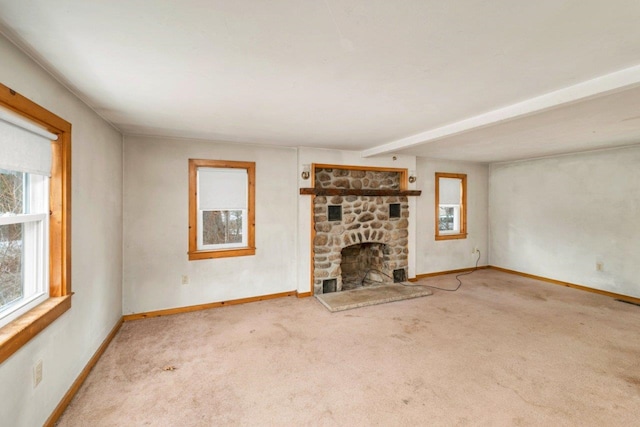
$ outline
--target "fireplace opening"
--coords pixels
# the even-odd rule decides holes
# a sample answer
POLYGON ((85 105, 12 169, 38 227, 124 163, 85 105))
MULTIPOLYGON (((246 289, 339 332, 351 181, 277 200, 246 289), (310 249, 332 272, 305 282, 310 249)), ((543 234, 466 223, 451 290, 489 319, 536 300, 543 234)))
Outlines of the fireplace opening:
POLYGON ((389 267, 388 255, 391 253, 391 248, 384 244, 380 243, 363 243, 345 247, 341 252, 342 259, 340 264, 341 270, 342 286, 342 290, 350 290, 360 288, 366 286, 372 286, 386 284, 394 282, 392 272, 389 267))

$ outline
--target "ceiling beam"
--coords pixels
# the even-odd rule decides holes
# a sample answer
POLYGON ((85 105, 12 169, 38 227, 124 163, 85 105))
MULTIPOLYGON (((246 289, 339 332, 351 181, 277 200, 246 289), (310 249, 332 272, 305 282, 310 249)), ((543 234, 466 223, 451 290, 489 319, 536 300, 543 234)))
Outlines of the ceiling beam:
POLYGON ((361 153, 362 157, 368 157, 395 152, 460 134, 550 110, 556 108, 640 86, 640 65, 631 67, 608 74, 551 92, 517 103, 450 124, 364 150, 361 153))

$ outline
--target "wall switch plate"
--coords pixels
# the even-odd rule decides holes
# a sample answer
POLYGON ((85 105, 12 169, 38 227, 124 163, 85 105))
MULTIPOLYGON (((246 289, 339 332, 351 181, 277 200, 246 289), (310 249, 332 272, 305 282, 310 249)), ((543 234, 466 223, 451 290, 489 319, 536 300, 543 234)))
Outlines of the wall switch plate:
POLYGON ((604 266, 603 262, 596 262, 596 271, 603 271, 604 266))
POLYGON ((181 280, 182 285, 188 285, 189 283, 189 276, 187 275, 182 275, 181 280))
POLYGON ((43 364, 42 360, 39 360, 35 365, 33 368, 33 387, 35 388, 41 383, 43 375, 43 364))

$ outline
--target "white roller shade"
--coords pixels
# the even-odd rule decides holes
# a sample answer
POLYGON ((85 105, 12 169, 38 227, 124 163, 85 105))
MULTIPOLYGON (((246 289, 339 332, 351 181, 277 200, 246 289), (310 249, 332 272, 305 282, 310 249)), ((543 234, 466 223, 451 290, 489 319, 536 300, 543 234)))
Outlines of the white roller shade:
POLYGON ((49 176, 51 172, 51 140, 57 140, 57 136, 45 130, 8 110, 0 107, 0 169, 10 170, 49 176))
POLYGON ((456 178, 444 178, 440 177, 439 180, 439 203, 446 205, 459 205, 461 202, 461 180, 456 178))
POLYGON ((234 168, 204 168, 198 168, 198 209, 203 210, 236 210, 247 209, 248 197, 248 175, 246 169, 234 168))

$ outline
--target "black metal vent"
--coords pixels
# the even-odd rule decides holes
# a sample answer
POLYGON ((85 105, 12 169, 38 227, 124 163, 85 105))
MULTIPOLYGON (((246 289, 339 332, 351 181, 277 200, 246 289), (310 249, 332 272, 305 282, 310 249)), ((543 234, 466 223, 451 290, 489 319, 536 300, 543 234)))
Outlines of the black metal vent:
POLYGON ((393 277, 394 283, 404 282, 407 280, 406 273, 405 269, 397 269, 393 271, 393 277))
POLYGON ((342 219, 342 206, 340 205, 331 205, 329 206, 328 207, 328 221, 341 221, 342 219))
POLYGON ((401 216, 401 205, 398 203, 393 203, 389 205, 389 218, 400 218, 401 216))
POLYGON ((323 280, 323 293, 327 293, 336 292, 337 288, 337 279, 333 278, 335 279, 327 279, 323 280))

